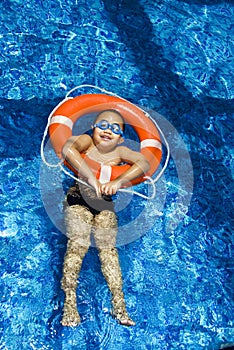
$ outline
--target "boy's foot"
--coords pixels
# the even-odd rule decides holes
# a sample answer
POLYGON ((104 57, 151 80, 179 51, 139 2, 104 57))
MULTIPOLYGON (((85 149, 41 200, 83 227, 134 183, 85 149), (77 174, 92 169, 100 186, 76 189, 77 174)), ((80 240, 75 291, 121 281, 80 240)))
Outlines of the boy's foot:
POLYGON ((136 323, 129 317, 124 318, 123 316, 122 318, 118 319, 117 317, 118 322, 122 325, 127 326, 135 326, 136 323))
POLYGON ((117 320, 119 323, 120 324, 126 326, 134 326, 136 324, 128 315, 127 311, 125 310, 117 310, 119 311, 115 310, 117 311, 113 311, 113 315, 117 320))
POLYGON ((64 305, 63 310, 63 316, 61 322, 62 325, 65 326, 70 326, 74 327, 80 324, 81 321, 80 318, 79 314, 77 310, 76 293, 76 292, 72 290, 67 290, 66 293, 64 305))
POLYGON ((80 324, 81 321, 77 309, 72 306, 72 305, 65 303, 63 311, 63 316, 61 322, 62 325, 65 326, 69 326, 74 327, 80 324))
POLYGON ((121 292, 115 294, 112 299, 113 310, 112 313, 113 315, 121 325, 130 326, 134 326, 135 324, 135 323, 128 315, 126 308, 126 304, 125 304, 123 292, 121 292))

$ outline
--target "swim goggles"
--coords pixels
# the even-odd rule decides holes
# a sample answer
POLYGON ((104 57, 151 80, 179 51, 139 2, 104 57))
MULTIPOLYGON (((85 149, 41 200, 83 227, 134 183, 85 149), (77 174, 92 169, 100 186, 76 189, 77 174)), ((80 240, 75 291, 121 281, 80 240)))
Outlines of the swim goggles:
POLYGON ((111 124, 107 122, 109 121, 103 120, 99 121, 99 122, 94 124, 93 126, 94 128, 98 127, 99 129, 104 130, 110 129, 113 133, 118 135, 123 136, 123 132, 119 124, 115 123, 111 124))

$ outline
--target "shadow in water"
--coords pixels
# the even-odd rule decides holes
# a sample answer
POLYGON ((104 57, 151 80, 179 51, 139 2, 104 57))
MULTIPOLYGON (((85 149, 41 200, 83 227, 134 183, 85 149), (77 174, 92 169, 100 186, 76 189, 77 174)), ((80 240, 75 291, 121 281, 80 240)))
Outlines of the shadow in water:
POLYGON ((148 16, 145 12, 143 6, 136 0, 131 1, 127 0, 120 1, 116 0, 111 1, 104 0, 105 8, 110 19, 118 29, 121 41, 125 44, 128 49, 127 55, 127 59, 135 63, 139 69, 141 78, 143 79, 145 86, 151 88, 156 86, 160 94, 160 99, 170 112, 172 116, 175 109, 175 100, 176 102, 176 109, 175 114, 182 114, 195 108, 204 111, 204 108, 213 113, 234 112, 234 107, 232 101, 225 101, 221 99, 204 96, 199 97, 199 100, 193 97, 183 83, 178 75, 172 72, 173 67, 171 61, 164 56, 163 48, 154 42, 154 35, 153 26, 148 16))
MULTIPOLYGON (((192 4, 205 5, 215 5, 224 3, 228 3, 229 1, 225 0, 183 0, 183 2, 185 2, 192 5, 192 4)), ((231 2, 232 0, 230 1, 231 2)))

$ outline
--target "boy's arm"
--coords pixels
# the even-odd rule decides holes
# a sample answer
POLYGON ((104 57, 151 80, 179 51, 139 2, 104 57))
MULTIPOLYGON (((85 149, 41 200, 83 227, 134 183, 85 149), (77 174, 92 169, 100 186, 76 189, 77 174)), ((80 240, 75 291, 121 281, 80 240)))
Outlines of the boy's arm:
POLYGON ((116 179, 108 183, 101 186, 101 188, 102 192, 108 195, 112 195, 116 193, 118 189, 119 189, 124 185, 133 180, 141 176, 146 173, 149 169, 150 165, 148 161, 141 153, 130 150, 129 148, 120 146, 118 149, 121 160, 131 165, 131 166, 126 172, 121 175, 116 179))
POLYGON ((87 179, 88 183, 96 189, 97 195, 100 195, 100 185, 93 173, 89 167, 81 156, 81 153, 86 151, 92 144, 92 138, 88 135, 84 134, 79 136, 74 136, 68 139, 68 140, 64 146, 62 152, 63 156, 71 166, 87 179))

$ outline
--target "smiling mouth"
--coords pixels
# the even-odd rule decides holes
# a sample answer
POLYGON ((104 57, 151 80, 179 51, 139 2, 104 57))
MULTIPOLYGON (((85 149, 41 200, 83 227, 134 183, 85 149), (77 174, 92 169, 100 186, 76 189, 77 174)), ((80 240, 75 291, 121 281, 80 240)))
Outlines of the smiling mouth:
POLYGON ((111 140, 111 137, 107 135, 104 135, 100 137, 104 140, 111 140))

